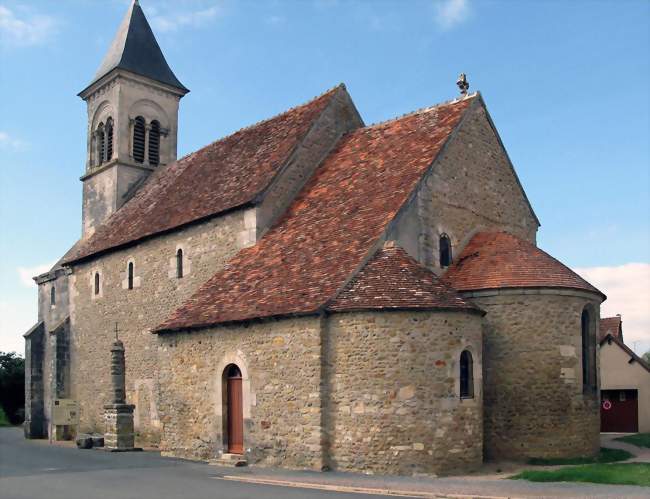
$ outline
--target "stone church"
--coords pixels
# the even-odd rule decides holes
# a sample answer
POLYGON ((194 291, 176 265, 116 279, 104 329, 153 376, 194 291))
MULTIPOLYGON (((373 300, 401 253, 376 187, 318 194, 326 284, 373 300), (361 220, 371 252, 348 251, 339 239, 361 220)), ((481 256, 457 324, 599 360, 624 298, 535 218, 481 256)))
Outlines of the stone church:
POLYGON ((170 70, 138 2, 134 0, 92 82, 78 94, 88 104, 87 159, 83 176, 82 236, 49 272, 38 276, 38 323, 26 333, 27 391, 25 432, 29 438, 68 438, 76 432, 104 431, 103 409, 110 392, 110 351, 116 328, 126 350, 127 400, 135 406, 135 427, 140 445, 158 445, 164 455, 215 460, 229 454, 256 465, 398 474, 453 472, 478 467, 484 460, 589 455, 599 450, 599 422, 597 334, 602 293, 535 245, 538 222, 480 93, 462 92, 458 98, 381 123, 366 125, 343 84, 307 102, 220 139, 177 160, 178 104, 188 90, 170 70), (52 407, 61 398, 77 400, 81 412, 78 426, 54 425, 52 407))

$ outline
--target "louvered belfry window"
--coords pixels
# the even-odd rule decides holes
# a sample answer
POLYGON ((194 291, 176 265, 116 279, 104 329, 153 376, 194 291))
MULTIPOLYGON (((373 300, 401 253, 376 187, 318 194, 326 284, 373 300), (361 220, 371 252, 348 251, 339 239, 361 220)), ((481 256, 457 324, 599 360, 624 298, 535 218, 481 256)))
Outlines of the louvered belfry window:
POLYGON ((148 152, 149 164, 153 166, 158 166, 159 162, 160 154, 160 125, 158 121, 155 120, 151 122, 149 135, 148 152))
POLYGON ((104 162, 105 152, 106 147, 105 140, 105 136, 104 123, 99 123, 97 130, 97 164, 100 165, 104 162))
POLYGON ((105 161, 108 161, 112 159, 113 151, 113 121, 110 117, 107 119, 105 132, 106 134, 106 152, 105 161))
POLYGON ((133 136, 133 157, 136 162, 140 163, 144 163, 145 151, 145 119, 141 116, 137 116, 134 121, 133 136))

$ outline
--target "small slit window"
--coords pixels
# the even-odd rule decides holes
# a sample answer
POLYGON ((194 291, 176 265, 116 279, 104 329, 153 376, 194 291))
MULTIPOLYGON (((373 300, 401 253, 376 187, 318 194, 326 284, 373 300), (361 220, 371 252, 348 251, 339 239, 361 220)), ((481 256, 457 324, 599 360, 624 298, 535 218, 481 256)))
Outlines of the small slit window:
POLYGON ((134 272, 134 266, 133 262, 129 262, 128 264, 127 271, 127 286, 129 290, 133 290, 134 272))
POLYGON ((110 117, 107 119, 105 131, 106 137, 106 149, 105 160, 108 161, 112 159, 113 153, 113 121, 110 117))
POLYGON ((136 162, 140 163, 144 163, 145 149, 145 119, 141 116, 137 116, 134 121, 133 134, 133 157, 136 162))
POLYGON ((440 267, 447 267, 451 265, 452 261, 452 248, 450 239, 447 234, 441 234, 439 241, 439 259, 440 267))
POLYGON ((100 289, 100 276, 98 272, 95 272, 94 279, 94 295, 99 295, 100 289))
POLYGON ((583 391, 587 392, 595 390, 596 386, 596 357, 595 338, 591 334, 593 327, 593 320, 590 310, 587 306, 582 312, 581 319, 581 337, 582 369, 583 391))
POLYGON ((158 121, 155 120, 150 123, 148 149, 148 153, 149 164, 153 166, 158 166, 160 157, 160 125, 158 121))
POLYGON ((56 291, 54 286, 52 286, 50 293, 50 298, 51 306, 55 306, 56 304, 56 291))
POLYGON ((183 276, 183 253, 182 249, 178 249, 176 253, 176 274, 177 278, 182 278, 183 276))
POLYGON ((464 350, 460 356, 460 398, 474 398, 473 366, 473 361, 471 353, 467 350, 464 350))

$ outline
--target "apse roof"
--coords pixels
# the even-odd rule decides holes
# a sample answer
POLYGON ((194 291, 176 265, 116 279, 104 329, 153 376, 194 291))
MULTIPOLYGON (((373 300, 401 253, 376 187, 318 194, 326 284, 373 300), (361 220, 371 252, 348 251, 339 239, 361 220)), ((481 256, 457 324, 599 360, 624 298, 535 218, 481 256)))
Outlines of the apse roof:
POLYGON ((471 291, 491 289, 540 287, 577 289, 591 292, 601 295, 604 299, 605 295, 573 271, 535 245, 506 232, 482 232, 473 236, 445 275, 445 280, 454 288, 460 291, 471 291))

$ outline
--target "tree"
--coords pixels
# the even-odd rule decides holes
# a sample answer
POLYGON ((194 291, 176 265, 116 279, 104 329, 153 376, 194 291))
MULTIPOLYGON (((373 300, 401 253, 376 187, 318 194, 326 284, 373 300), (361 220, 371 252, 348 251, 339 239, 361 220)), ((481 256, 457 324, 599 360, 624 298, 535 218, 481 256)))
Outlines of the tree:
POLYGON ((14 352, 4 352, 0 351, 0 403, 11 424, 21 424, 24 419, 25 389, 24 386, 24 359, 14 352))

